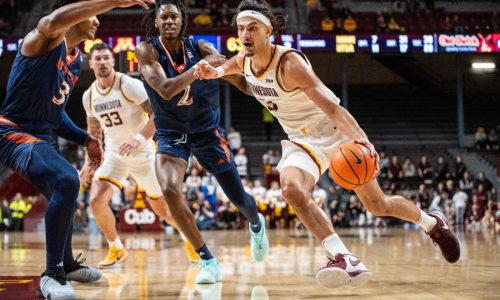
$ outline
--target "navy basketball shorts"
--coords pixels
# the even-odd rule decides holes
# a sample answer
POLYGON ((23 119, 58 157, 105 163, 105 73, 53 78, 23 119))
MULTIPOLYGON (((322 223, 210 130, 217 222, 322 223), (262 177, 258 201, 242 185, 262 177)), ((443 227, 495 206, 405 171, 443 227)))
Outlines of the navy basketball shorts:
POLYGON ((162 130, 157 128, 156 134, 157 144, 157 154, 166 154, 180 158, 187 162, 191 153, 195 156, 202 167, 212 174, 217 174, 229 170, 234 163, 233 159, 233 155, 228 143, 224 137, 223 131, 219 128, 209 130, 205 132, 188 134, 177 131, 162 130))

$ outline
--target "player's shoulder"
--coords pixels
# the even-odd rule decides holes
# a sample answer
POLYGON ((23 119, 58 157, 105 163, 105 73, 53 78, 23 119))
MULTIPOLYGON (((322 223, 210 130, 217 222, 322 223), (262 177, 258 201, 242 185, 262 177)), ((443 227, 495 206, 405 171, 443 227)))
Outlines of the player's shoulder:
POLYGON ((149 60, 156 59, 156 61, 159 57, 159 53, 152 41, 153 40, 149 40, 147 41, 143 41, 139 43, 135 49, 135 53, 140 62, 141 58, 143 60, 149 60))

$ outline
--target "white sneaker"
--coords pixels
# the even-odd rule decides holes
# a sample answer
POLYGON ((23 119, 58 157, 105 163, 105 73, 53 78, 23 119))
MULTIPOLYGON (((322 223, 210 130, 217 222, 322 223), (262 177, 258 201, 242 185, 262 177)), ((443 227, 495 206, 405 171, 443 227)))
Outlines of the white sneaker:
POLYGON ((349 254, 337 254, 334 260, 330 260, 327 264, 327 266, 319 270, 316 274, 316 280, 322 285, 328 288, 335 288, 349 284, 353 286, 359 286, 364 284, 372 278, 372 274, 361 261, 349 254))
POLYGON ((44 272, 41 276, 38 293, 45 298, 53 300, 66 299, 76 299, 76 293, 74 289, 71 285, 67 280, 65 276, 61 274, 50 274, 44 272))

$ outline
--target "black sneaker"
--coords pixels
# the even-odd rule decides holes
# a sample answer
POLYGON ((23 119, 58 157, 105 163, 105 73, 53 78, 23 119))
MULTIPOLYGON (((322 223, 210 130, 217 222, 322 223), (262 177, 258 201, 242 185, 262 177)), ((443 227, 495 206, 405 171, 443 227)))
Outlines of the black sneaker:
POLYGON ((70 260, 64 261, 64 271, 66 272, 68 280, 76 281, 83 283, 89 283, 97 281, 101 278, 101 273, 97 270, 93 268, 86 266, 81 265, 86 259, 84 258, 80 259, 82 252, 75 257, 72 257, 70 260))

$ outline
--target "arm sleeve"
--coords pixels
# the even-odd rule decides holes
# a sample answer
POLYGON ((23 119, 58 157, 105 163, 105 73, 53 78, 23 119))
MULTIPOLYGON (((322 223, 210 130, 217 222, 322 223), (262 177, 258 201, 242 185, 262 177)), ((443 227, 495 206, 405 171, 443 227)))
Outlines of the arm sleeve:
POLYGON ((86 141, 89 136, 87 132, 80 128, 76 126, 72 120, 69 117, 66 111, 62 111, 61 116, 61 123, 59 127, 54 131, 57 135, 65 139, 76 143, 80 145, 84 146, 86 141))
POLYGON ((90 87, 89 89, 85 91, 82 97, 82 103, 86 113, 87 117, 94 117, 93 110, 92 112, 91 105, 91 92, 90 87))
POLYGON ((126 99, 133 102, 138 105, 140 105, 146 101, 149 98, 142 82, 139 80, 126 75, 122 75, 120 88, 123 95, 126 99))

